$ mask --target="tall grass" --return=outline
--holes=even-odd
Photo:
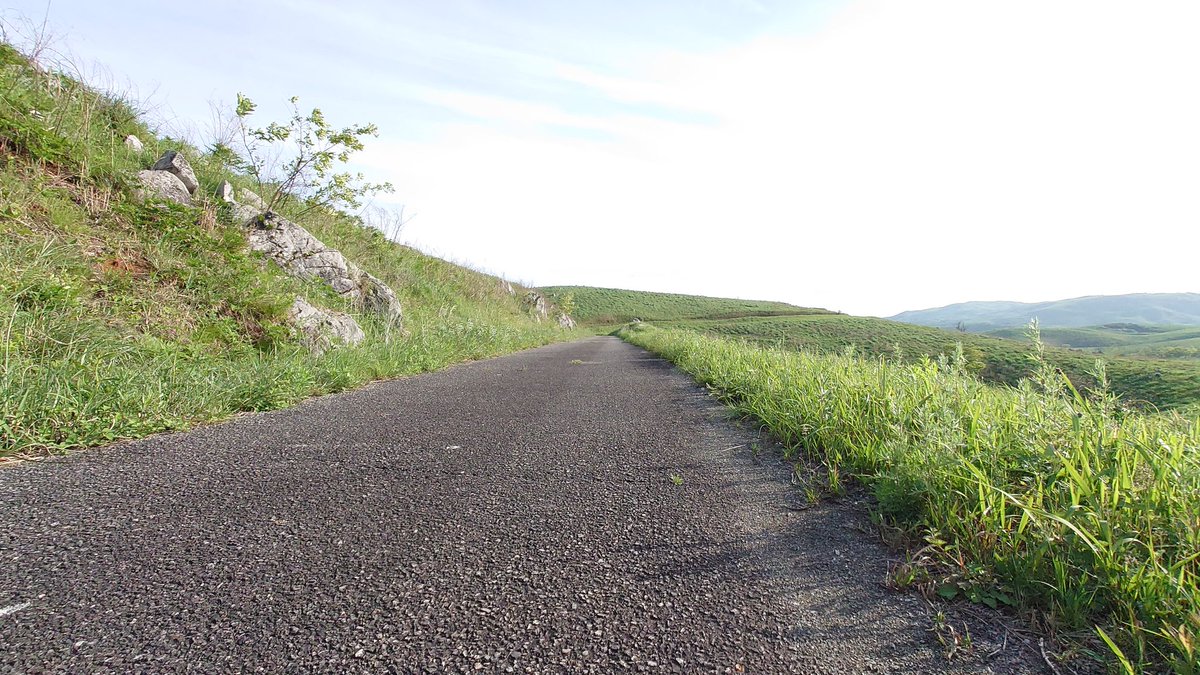
[[[1200,655],[1195,644],[1200,628],[1200,421],[1175,414],[1145,416],[1121,410],[1104,391],[1085,399],[1035,351],[1035,375],[1016,388],[989,386],[964,373],[962,356],[912,364],[758,347],[681,330],[665,330],[640,324],[622,329],[622,337],[669,359],[713,389],[739,411],[754,418],[794,449],[821,458],[834,476],[853,474],[873,488],[881,517],[924,538],[947,571],[936,588],[945,597],[961,594],[991,605],[1006,604],[1033,611],[1051,626],[1067,630],[1086,629],[1112,643],[1114,662],[1128,661],[1130,668],[1151,669],[1166,663],[1178,672],[1200,672]]]
[[[537,325],[517,317],[487,321],[444,315],[415,306],[409,309],[405,336],[384,340],[388,326],[371,316],[359,316],[368,338],[360,347],[335,349],[316,357],[300,346],[278,316],[259,315],[248,327],[237,303],[238,287],[244,289],[251,279],[235,276],[234,287],[173,295],[165,317],[151,318],[141,331],[129,329],[137,313],[147,309],[123,297],[95,300],[96,285],[79,266],[71,247],[59,244],[0,258],[0,442],[0,455],[42,453],[184,428],[239,412],[277,409],[311,396],[344,390],[372,380],[434,370],[453,363],[507,353],[562,338],[563,332],[548,324]],[[222,305],[209,305],[208,293],[223,293]],[[210,287],[207,279],[188,277],[201,290]],[[285,279],[277,279],[284,299],[291,297]],[[124,292],[147,290],[152,284],[142,284]],[[15,253],[12,246],[0,246],[0,251]]]
[[[654,323],[659,326],[686,328],[724,337],[744,338],[765,346],[783,346],[838,354],[849,347],[869,356],[883,356],[896,361],[915,361],[927,355],[953,355],[959,348],[965,354],[968,370],[986,381],[1014,386],[1032,373],[1024,341],[958,332],[873,318],[829,314],[823,315],[742,318],[731,320],[697,320]],[[1129,405],[1164,408],[1178,408],[1200,401],[1200,364],[1183,361],[1154,361],[1146,359],[1106,356],[1111,387]],[[1067,374],[1079,389],[1091,389],[1096,383],[1090,372],[1097,356],[1057,347],[1048,347],[1045,354],[1047,360]]]

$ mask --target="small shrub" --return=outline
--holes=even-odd
[[[375,124],[353,125],[339,129],[330,126],[321,110],[315,107],[307,114],[301,113],[296,96],[289,99],[293,112],[285,123],[271,122],[264,127],[249,127],[248,120],[257,107],[252,100],[239,93],[234,114],[235,141],[239,146],[236,150],[227,142],[216,142],[210,154],[218,160],[253,177],[265,199],[268,211],[276,209],[286,200],[299,200],[305,212],[318,208],[359,207],[363,197],[394,189],[389,183],[368,183],[362,173],[335,172],[335,166],[346,163],[353,154],[364,149],[363,137],[379,135]]]

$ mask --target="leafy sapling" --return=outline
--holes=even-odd
[[[291,115],[285,123],[271,122],[264,127],[251,127],[248,121],[258,106],[250,99],[239,92],[233,120],[233,139],[229,142],[217,141],[212,147],[213,157],[255,179],[269,212],[291,198],[302,204],[301,214],[316,208],[360,208],[363,197],[395,191],[391,183],[366,183],[363,174],[338,171],[339,165],[347,163],[353,154],[364,149],[364,137],[378,137],[378,127],[373,124],[358,124],[339,129],[331,126],[320,109],[314,108],[307,114],[302,113],[296,96],[290,99]],[[238,144],[236,151],[229,143]]]

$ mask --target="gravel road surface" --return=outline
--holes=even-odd
[[[967,655],[948,660],[932,628],[932,611],[919,597],[882,588],[890,554],[872,538],[859,506],[829,502],[805,510],[777,461],[753,452],[758,436],[727,421],[712,400],[669,364],[614,338],[597,337],[375,385],[272,413],[243,416],[226,424],[0,469],[0,672],[747,672],[762,673],[939,672],[1029,672],[1031,660],[1009,649],[992,649],[980,635]]]

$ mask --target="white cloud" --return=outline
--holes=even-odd
[[[618,76],[561,65],[554,74],[618,100],[707,114],[712,124],[685,124],[629,115],[609,118],[568,114],[559,107],[462,94],[439,94],[441,104],[483,117],[479,124],[447,126],[435,142],[377,146],[368,161],[389,168],[406,202],[420,214],[409,233],[417,243],[540,283],[573,282],[776,298],[858,312],[883,313],[968,299],[1040,299],[1089,293],[1196,289],[1191,259],[1198,241],[1200,166],[1200,94],[1192,85],[1200,74],[1200,5],[1190,2],[1017,1],[1004,3],[923,0],[853,2],[826,27],[803,38],[771,35],[717,54],[666,53]],[[604,130],[612,140],[576,140],[536,130],[538,124]]]
[[[881,313],[968,299],[1046,299],[1091,293],[1197,290],[1193,258],[1200,242],[1200,89],[1200,5],[1193,0],[1009,0],[846,0],[839,10],[786,17],[787,3],[766,3],[768,19],[714,29],[722,18],[740,21],[754,11],[721,14],[738,0],[706,3],[697,11],[708,18],[680,32],[694,5],[631,13],[626,21],[662,27],[648,46],[644,29],[617,41],[620,23],[592,26],[565,5],[551,14],[484,5],[358,2],[336,8],[307,0],[244,8],[243,21],[223,22],[207,7],[115,14],[97,3],[63,0],[51,8],[75,42],[145,92],[154,90],[197,129],[209,118],[207,99],[245,90],[261,104],[261,120],[278,117],[272,105],[296,93],[336,121],[376,121],[384,132],[362,158],[372,180],[392,180],[415,219],[407,232],[420,245],[537,283],[574,282],[781,299],[857,312]],[[132,35],[173,34],[180,43],[211,45],[203,68],[184,50],[147,58]],[[679,45],[719,43],[734,46],[698,54]],[[18,0],[17,9],[40,17],[44,6]],[[759,38],[735,43],[756,25]]]

